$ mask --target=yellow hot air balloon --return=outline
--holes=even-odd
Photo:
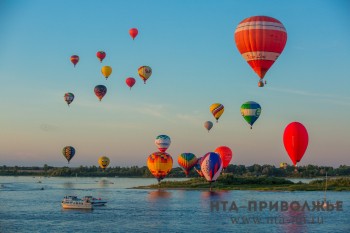
[[[140,77],[144,82],[144,84],[146,84],[146,80],[152,75],[152,71],[151,67],[147,66],[142,66],[138,68],[138,73]]]
[[[217,123],[219,118],[220,118],[224,111],[224,106],[222,104],[218,103],[215,103],[210,106],[210,110],[216,120]]]
[[[157,178],[158,182],[158,183],[171,171],[173,164],[173,160],[171,156],[168,153],[164,152],[155,152],[150,155],[149,156],[147,160],[147,165],[151,173]]]
[[[107,81],[107,78],[111,75],[112,71],[112,68],[109,66],[103,66],[101,70],[101,71],[103,75],[106,79]]]
[[[99,158],[98,161],[99,166],[100,166],[104,171],[106,167],[107,168],[110,162],[109,158],[105,156],[103,156]]]

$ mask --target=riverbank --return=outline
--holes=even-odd
[[[212,190],[245,190],[268,191],[324,191],[325,187],[325,180],[315,180],[306,184],[301,182],[295,183],[289,180],[283,178],[269,177],[249,177],[245,178],[241,177],[236,177],[232,175],[225,175],[211,184],[203,178],[194,178],[184,181],[163,181],[158,184],[154,184],[146,186],[133,187],[136,189],[174,189],[197,190],[209,190],[211,185]],[[328,179],[328,186],[327,191],[350,191],[350,178],[337,178],[333,179]]]

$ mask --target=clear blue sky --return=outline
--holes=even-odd
[[[157,150],[153,140],[158,134],[167,134],[173,141],[167,152],[172,155],[177,166],[177,156],[183,152],[191,152],[199,157],[221,145],[229,146],[234,152],[232,163],[245,165],[291,163],[283,145],[282,138],[285,126],[292,121],[299,121],[305,125],[309,133],[309,146],[300,165],[310,164],[337,166],[350,163],[350,93],[349,89],[350,47],[350,2],[345,0],[249,1],[160,1],[92,1],[1,0],[0,5],[0,95],[1,103],[0,126],[0,165],[44,165],[63,166],[68,164],[60,152],[65,145],[73,145],[76,149],[76,154],[69,166],[97,165],[97,157],[104,155],[111,159],[111,166],[144,166],[148,155]],[[288,34],[287,44],[282,54],[266,75],[269,84],[263,88],[257,88],[258,78],[237,50],[233,37],[235,29],[241,20],[254,15],[267,15],[280,20],[284,25]],[[240,114],[240,106],[244,101],[257,101],[262,107],[262,114],[251,131]],[[209,133],[202,127],[205,120],[215,121],[209,110],[209,106],[217,101],[225,106],[225,112]],[[145,86],[137,73],[137,68],[143,65],[151,66],[154,72]],[[97,84],[107,85],[107,94],[100,103],[92,91]],[[106,82],[100,71],[103,65],[111,65],[114,71]],[[75,93],[75,101],[68,108],[63,99],[64,92]],[[130,92],[124,82],[128,76],[136,77],[137,82]],[[133,27],[139,28],[139,35],[133,42],[127,31]],[[69,57],[77,53],[81,58],[76,68],[70,63]],[[95,55],[101,49],[108,54],[101,65]]]

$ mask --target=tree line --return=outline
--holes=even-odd
[[[139,166],[123,167],[118,167],[120,166],[106,168],[104,171],[100,168],[96,166],[82,166],[73,168],[67,167],[54,167],[46,164],[42,167],[34,166],[33,167],[5,166],[6,165],[0,166],[0,176],[37,176],[70,177],[76,176],[83,177],[153,177],[147,166],[137,167]],[[326,172],[328,176],[350,176],[350,166],[342,165],[337,168],[335,168],[328,166],[306,165],[297,167],[297,169],[293,166],[288,165],[284,168],[275,167],[274,165],[263,165],[255,164],[250,166],[230,164],[223,172],[228,174],[232,174],[236,176],[249,177],[270,176],[272,177],[309,178],[325,176]],[[174,167],[167,177],[171,177],[176,178],[185,177],[183,170],[179,167]],[[190,172],[189,177],[199,177],[199,175],[194,169]]]

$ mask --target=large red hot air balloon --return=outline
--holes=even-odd
[[[285,46],[287,39],[287,33],[285,28],[279,20],[266,16],[255,16],[244,19],[237,27],[234,36],[237,48],[243,57],[262,80],[267,72],[282,52]],[[259,86],[263,86],[260,82]]]
[[[283,138],[284,145],[287,152],[294,165],[295,167],[299,161],[300,162],[307,148],[308,144],[308,133],[304,125],[298,122],[292,122],[286,126],[284,133]]]
[[[77,55],[73,55],[70,57],[70,61],[74,64],[74,68],[76,65],[79,61],[79,56]]]
[[[126,84],[130,87],[130,91],[132,87],[136,82],[135,78],[131,77],[129,77],[125,80]]]
[[[133,40],[135,39],[138,34],[138,29],[136,28],[131,28],[129,31],[129,33]]]
[[[103,51],[98,51],[96,54],[97,58],[100,60],[101,64],[103,60],[106,56],[106,53]]]
[[[222,158],[223,165],[223,169],[226,169],[230,162],[232,158],[232,154],[233,154],[231,149],[229,147],[225,146],[221,146],[217,148],[216,148],[214,152],[220,155],[221,160]]]

